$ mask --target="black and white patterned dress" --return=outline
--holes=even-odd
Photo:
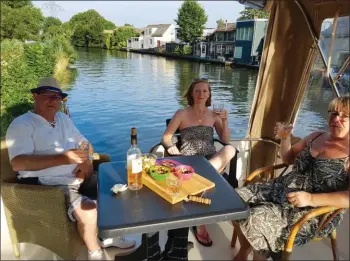
[[[180,152],[185,156],[199,155],[204,156],[209,159],[216,153],[216,149],[214,145],[214,129],[210,126],[206,126],[200,125],[198,126],[192,126],[184,128],[180,131],[181,137],[181,143]]]
[[[275,179],[265,183],[253,184],[236,190],[243,200],[247,202],[251,208],[251,213],[248,219],[238,221],[238,222],[243,233],[254,249],[266,257],[274,256],[278,259],[282,252],[292,227],[302,216],[314,207],[308,207],[298,208],[289,203],[286,196],[289,192],[298,191],[305,191],[311,193],[327,193],[348,190],[349,184],[349,175],[345,169],[345,164],[349,157],[338,159],[324,159],[311,156],[311,147],[312,141],[309,141],[294,163],[292,171]],[[302,245],[306,243],[316,236],[321,237],[329,235],[336,226],[340,223],[343,218],[343,213],[341,213],[321,231],[316,233],[321,217],[314,218],[305,224],[297,235],[294,244],[298,246]]]

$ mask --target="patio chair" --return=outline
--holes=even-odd
[[[282,256],[282,260],[289,260],[291,254],[293,249],[295,237],[305,223],[309,220],[319,216],[323,216],[319,225],[317,231],[321,231],[328,223],[342,211],[345,209],[341,208],[330,207],[326,206],[327,207],[319,207],[309,211],[309,212],[299,219],[297,223],[293,226],[290,233]],[[275,170],[283,169],[282,173],[279,175],[283,175],[287,169],[288,169],[289,165],[283,163],[258,169],[252,172],[247,178],[244,185],[255,183],[257,180],[262,181],[266,181],[274,177]],[[333,259],[337,261],[336,242],[336,229],[334,229],[329,236],[331,240]],[[231,247],[235,246],[237,239],[237,235],[234,230],[233,233],[231,243]],[[313,238],[313,241],[319,241],[325,238]]]
[[[31,185],[25,185],[16,183],[16,172],[13,171],[9,161],[7,146],[4,138],[1,139],[1,195],[3,200],[5,213],[15,257],[20,258],[19,243],[23,242],[37,244],[50,250],[66,260],[75,260],[81,248],[84,244],[79,235],[76,229],[75,224],[68,219],[65,203],[65,198],[63,192],[58,188],[49,186]],[[95,153],[93,162],[95,171],[101,162],[110,162],[109,155]]]
[[[235,155],[230,162],[229,167],[229,171],[227,179],[228,183],[234,188],[238,188],[238,181],[236,176],[237,162],[238,154],[239,152],[236,148],[236,153]],[[168,157],[175,156],[168,153],[166,149],[162,142],[160,142],[155,145],[149,150],[150,153],[154,153],[159,155],[160,154],[156,151],[160,151],[161,156]],[[175,143],[179,150],[180,149],[181,143],[181,138],[180,131],[178,128],[172,138],[173,145]],[[219,144],[222,146],[229,145],[217,139],[214,139],[214,143]],[[171,119],[166,119],[166,127],[170,123]]]

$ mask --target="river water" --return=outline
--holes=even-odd
[[[253,100],[258,71],[253,69],[241,68],[226,68],[222,66],[216,65],[177,60],[154,56],[116,51],[96,49],[78,49],[79,57],[75,65],[77,75],[68,87],[69,98],[68,103],[72,119],[82,134],[91,141],[97,152],[110,154],[113,161],[125,160],[126,152],[130,145],[130,127],[136,127],[138,132],[138,143],[141,151],[146,152],[155,144],[159,142],[165,129],[165,120],[172,117],[176,110],[186,105],[186,101],[182,98],[192,79],[200,77],[208,77],[212,86],[212,102],[223,103],[229,112],[229,124],[232,139],[244,138],[247,129],[251,105]],[[327,105],[333,95],[331,90],[319,87],[319,83],[314,83],[307,91],[296,123],[294,134],[301,137],[305,136],[311,131],[326,127]]]

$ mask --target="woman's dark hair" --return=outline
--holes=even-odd
[[[192,106],[194,104],[194,100],[192,94],[194,88],[196,84],[201,83],[206,83],[208,86],[209,92],[209,96],[207,100],[205,106],[206,104],[206,108],[207,107],[211,106],[211,87],[209,82],[208,79],[204,78],[200,78],[198,79],[194,79],[191,83],[184,97],[185,98],[187,99],[188,105]]]

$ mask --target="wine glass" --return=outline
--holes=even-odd
[[[91,148],[91,144],[87,141],[81,141],[76,145],[76,149],[82,150],[83,151],[87,153],[88,154],[88,158],[91,162],[93,159],[93,154],[90,152],[92,152]]]
[[[181,179],[170,173],[166,179],[166,183],[170,191],[170,194],[174,197],[178,196],[180,192],[182,184],[182,183]]]
[[[216,103],[214,104],[213,105],[213,111],[215,115],[220,115],[220,114],[224,109],[224,104],[220,103]]]
[[[293,125],[288,123],[282,122],[277,122],[275,127],[274,129],[275,139],[284,139],[291,134],[292,128],[293,130]]]

